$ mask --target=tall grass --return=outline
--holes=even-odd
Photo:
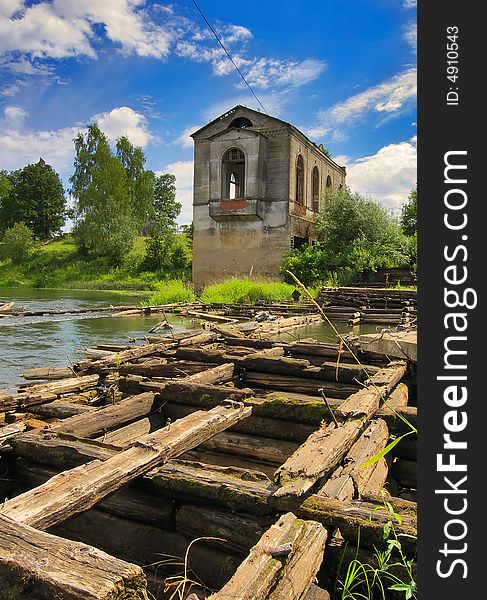
[[[184,302],[191,302],[196,299],[196,295],[192,287],[187,283],[181,280],[168,280],[157,283],[155,291],[148,298],[147,304],[152,305],[160,305]]]
[[[203,303],[252,303],[258,301],[273,301],[275,302],[292,299],[292,293],[295,287],[286,283],[275,281],[261,281],[235,278],[231,278],[222,282],[207,286],[203,291],[200,298]]]

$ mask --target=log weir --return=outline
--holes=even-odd
[[[55,598],[72,600],[147,599],[152,592],[157,598],[168,583],[184,585],[180,574],[187,566],[197,584],[184,583],[188,598],[219,600],[331,600],[330,579],[340,545],[354,547],[360,535],[359,559],[388,546],[383,531],[391,520],[390,506],[400,517],[394,532],[404,535],[403,549],[409,558],[415,559],[416,511],[416,407],[410,404],[408,374],[412,365],[360,347],[352,340],[337,345],[309,340],[283,342],[275,337],[321,319],[311,303],[303,303],[301,314],[296,305],[283,303],[270,310],[281,317],[261,323],[246,323],[253,307],[172,306],[206,322],[206,327],[121,346],[101,345],[88,351],[85,358],[67,368],[35,368],[23,373],[28,383],[12,394],[0,396],[0,459],[9,468],[9,486],[0,513],[0,598]],[[395,436],[408,431],[409,436],[390,453],[374,460]],[[375,306],[363,310],[374,317],[386,309]],[[346,303],[335,314],[348,315]],[[391,293],[387,303],[397,303],[397,295]],[[403,308],[394,306],[394,315],[403,315]],[[362,301],[364,291],[353,293]],[[366,296],[377,303],[378,295]]]

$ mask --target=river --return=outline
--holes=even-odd
[[[50,315],[35,317],[0,317],[0,392],[9,391],[24,381],[21,375],[25,369],[34,367],[65,366],[83,357],[81,350],[104,343],[127,343],[129,339],[145,336],[154,324],[161,319],[161,315],[111,318],[109,313]],[[14,301],[16,306],[32,311],[43,309],[55,310],[127,305],[139,305],[143,297],[139,295],[101,291],[60,290],[19,288],[11,289],[0,288],[0,302]],[[322,324],[300,329],[292,334],[283,334],[282,339],[286,341],[310,337],[323,341],[336,341],[336,336],[328,325]],[[167,314],[174,332],[197,327],[194,321]],[[337,326],[340,333],[351,332],[352,328],[340,322]],[[376,326],[365,326],[360,327],[361,334],[376,331]],[[358,333],[360,328],[354,327],[353,332]]]

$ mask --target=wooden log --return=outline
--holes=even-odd
[[[39,527],[48,527],[78,512],[88,509],[101,499],[138,476],[207,440],[237,421],[250,415],[251,408],[227,408],[219,407],[207,412],[200,411],[176,422],[169,428],[144,436],[132,447],[114,456],[103,462],[96,460],[57,475],[43,485],[4,503],[2,513],[21,522]]]
[[[327,535],[327,531],[316,522],[299,520],[290,512],[280,518],[278,522],[271,526],[251,550],[249,556],[243,561],[230,581],[218,592],[210,596],[209,600],[268,600],[290,600],[303,597],[309,590],[322,561]],[[280,548],[287,548],[287,554],[279,556]]]
[[[234,363],[226,363],[189,376],[185,378],[186,382],[194,383],[217,384],[231,380],[234,373]]]
[[[193,539],[204,536],[218,537],[225,540],[224,545],[240,553],[246,555],[252,546],[256,544],[265,531],[275,522],[275,517],[258,517],[224,511],[206,507],[191,505],[184,505],[176,512],[176,528],[186,536]]]
[[[139,419],[134,422],[106,433],[96,438],[100,442],[123,448],[127,447],[140,437],[167,425],[167,416],[163,416],[162,413],[154,413],[147,417]]]
[[[361,500],[342,501],[313,494],[297,506],[295,510],[296,515],[304,519],[312,519],[333,530],[338,528],[346,541],[356,545],[359,534],[361,547],[384,549],[388,545],[383,536],[383,526],[393,518],[384,506],[384,500],[377,503],[361,501]],[[394,507],[401,518],[401,524],[394,522],[394,526],[397,534],[408,534],[400,538],[404,549],[408,552],[414,552],[416,547],[417,527],[416,504],[410,502],[407,509]]]
[[[29,412],[33,414],[48,418],[65,419],[77,415],[83,414],[94,409],[89,406],[61,400],[57,400],[44,404],[34,405],[29,407]]]
[[[40,600],[45,599],[62,598],[66,600],[108,600],[112,598],[122,598],[147,599],[145,576],[141,568],[108,555],[92,546],[59,538],[12,520],[4,514],[0,514],[0,533],[2,540],[0,547],[0,596],[14,600],[25,598],[29,591],[35,590],[35,597]]]
[[[415,427],[417,426],[417,407],[413,406],[406,406],[401,408],[397,409],[395,413],[391,415],[389,410],[386,408],[379,410],[376,414],[376,416],[384,419],[387,423],[390,431],[395,434],[405,433],[411,431],[411,428],[408,423]]]
[[[174,499],[159,497],[154,504],[154,494],[132,485],[127,486],[104,498],[97,504],[97,508],[115,515],[138,522],[155,525],[159,527],[173,528]],[[25,489],[36,487],[44,483],[56,474],[55,470],[44,467],[30,465],[21,459],[15,467],[15,481]]]
[[[163,342],[136,346],[118,353],[111,353],[105,358],[94,361],[81,361],[75,364],[76,371],[89,371],[94,373],[101,372],[119,367],[123,364],[145,356],[155,355],[160,351],[167,350],[168,344]]]
[[[184,569],[184,559],[190,540],[177,531],[172,531],[155,526],[129,520],[96,509],[92,509],[69,519],[52,530],[58,535],[68,536],[70,538],[85,540],[92,545],[132,562],[144,565],[149,581],[154,580],[155,575],[176,575]],[[233,575],[241,560],[241,554],[235,554],[229,547],[224,552],[212,541],[201,541],[193,544],[189,553],[188,567],[192,578],[198,578],[214,589],[220,588]],[[126,596],[126,600],[139,600],[138,596]],[[165,566],[164,562],[171,556],[172,565]],[[156,597],[161,598],[168,596],[161,596],[162,588]]]
[[[360,497],[363,491],[368,489],[369,481],[373,475],[378,476],[375,472],[375,465],[363,468],[362,465],[386,446],[389,438],[389,432],[385,421],[378,419],[372,421],[352,447],[343,460],[343,466],[339,466],[330,476],[316,494],[341,500],[351,499],[355,497]],[[372,487],[378,486],[375,479]],[[383,485],[385,478],[379,487]],[[385,475],[387,476],[387,469]]]
[[[32,385],[25,389],[20,393],[13,395],[0,394],[0,412],[15,409],[21,409],[31,405],[40,404],[55,400],[58,396],[72,392],[85,390],[96,386],[99,379],[99,375],[90,375],[82,377],[74,377],[66,379],[53,381],[48,383]]]
[[[58,367],[60,368],[53,367],[48,368],[33,368],[27,369],[22,373],[22,377],[27,380],[52,380],[63,379],[68,378],[73,376],[73,370],[70,368]]]
[[[250,386],[271,388],[275,390],[279,390],[304,393],[312,395],[320,396],[319,388],[323,388],[326,395],[336,398],[346,398],[359,388],[355,385],[338,383],[301,377],[293,377],[282,375],[263,373],[247,370],[241,376],[242,380],[245,384]]]
[[[326,430],[321,429],[312,434],[304,444],[298,448],[294,454],[275,472],[276,481],[282,486],[275,493],[273,498],[278,506],[284,506],[280,499],[284,499],[286,507],[288,502],[300,497],[308,491],[319,479],[328,475],[338,464],[361,433],[364,426],[364,420],[356,419],[346,422],[338,427],[329,426]]]
[[[179,346],[195,345],[209,343],[217,338],[216,332],[210,331],[212,332],[206,332],[180,340],[179,342]]]
[[[236,424],[228,430],[254,436],[284,440],[300,443],[304,442],[307,438],[316,428],[315,426],[301,423],[272,418],[256,416],[252,416]],[[197,410],[197,406],[181,404],[169,404],[164,407],[164,414],[173,420],[180,418]],[[211,408],[220,404],[210,399],[205,408]],[[247,405],[252,406],[250,398]]]
[[[0,446],[7,442],[13,437],[22,432],[26,429],[26,425],[21,421],[5,425],[0,427]]]
[[[185,362],[174,362],[168,363],[166,358],[152,359],[139,364],[127,364],[120,367],[119,372],[122,375],[129,375],[127,374],[140,375],[146,377],[167,377],[169,378],[184,377],[206,370],[208,366],[202,363],[183,361]]]
[[[61,432],[79,437],[89,437],[115,428],[128,423],[146,415],[160,408],[160,402],[154,400],[154,394],[151,392],[146,392],[141,394],[129,397],[114,405],[109,405],[94,409],[91,409],[87,412],[70,417],[61,422],[49,426],[50,431],[55,432]]]
[[[153,470],[141,482],[151,494],[162,494],[169,497],[193,502],[198,501],[215,506],[220,506],[229,510],[258,515],[270,514],[272,510],[267,502],[270,496],[278,487],[267,477],[262,473],[234,467],[225,467],[207,464],[177,460],[171,460],[164,466]]]

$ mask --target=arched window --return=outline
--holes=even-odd
[[[317,166],[314,166],[312,173],[312,208],[314,212],[319,212],[319,204],[320,184],[319,171]]]
[[[330,176],[328,174],[326,182],[326,187],[328,188],[332,187],[332,181]]]
[[[233,119],[229,126],[229,128],[233,127],[242,129],[245,128],[251,127],[254,125],[253,124],[248,118],[244,117],[240,117]]]
[[[245,197],[245,155],[239,148],[230,148],[224,153],[222,161],[222,199],[236,199]]]
[[[303,158],[301,154],[299,154],[297,159],[296,168],[296,187],[295,202],[299,204],[304,204],[304,162]]]

